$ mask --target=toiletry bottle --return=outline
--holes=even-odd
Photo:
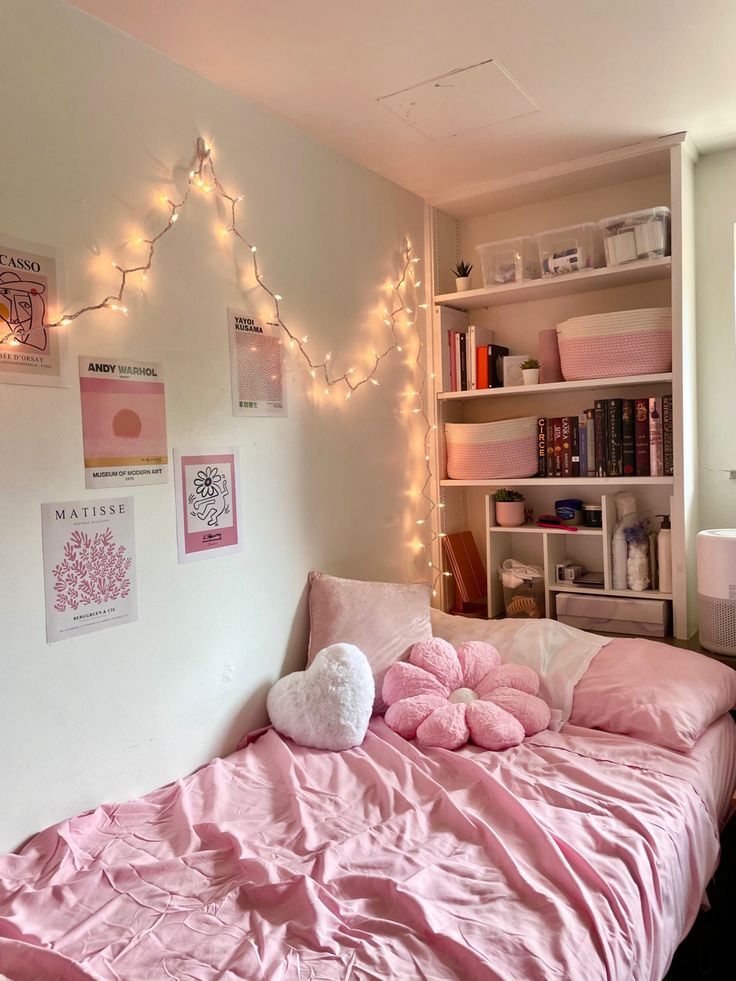
[[[672,593],[672,561],[671,538],[671,527],[669,515],[658,515],[661,519],[661,528],[657,539],[658,553],[658,582],[660,591],[666,593]]]

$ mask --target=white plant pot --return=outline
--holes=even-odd
[[[525,516],[525,501],[519,501],[503,502],[495,501],[495,512],[497,524],[502,527],[517,527],[524,524]]]
[[[456,292],[462,292],[470,290],[470,277],[455,278],[456,288]]]
[[[530,369],[522,369],[523,383],[525,385],[537,385],[539,382],[539,378],[540,368],[534,368]]]

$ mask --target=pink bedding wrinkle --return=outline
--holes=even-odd
[[[0,857],[0,973],[22,953],[26,981],[44,979],[251,981],[430,979],[466,981],[659,981],[695,915],[718,856],[717,801],[726,800],[733,785],[734,722],[726,715],[705,734],[690,756],[622,737],[568,726],[562,733],[544,731],[500,755],[469,744],[456,752],[421,748],[393,733],[381,718],[372,719],[364,744],[340,754],[300,747],[269,730],[248,747],[140,800],[99,808],[39,833],[19,854]]]

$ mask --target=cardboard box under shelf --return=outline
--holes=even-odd
[[[557,620],[580,629],[610,633],[622,633],[655,637],[668,636],[670,625],[670,602],[666,600],[566,593],[559,593],[556,597]]]

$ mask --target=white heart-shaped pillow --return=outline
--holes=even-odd
[[[320,650],[306,670],[290,674],[276,682],[267,695],[267,709],[271,722],[276,730],[301,745],[330,750],[343,750],[359,745],[363,742],[372,711],[375,694],[375,686],[370,666],[364,654],[355,645],[339,643]]]

